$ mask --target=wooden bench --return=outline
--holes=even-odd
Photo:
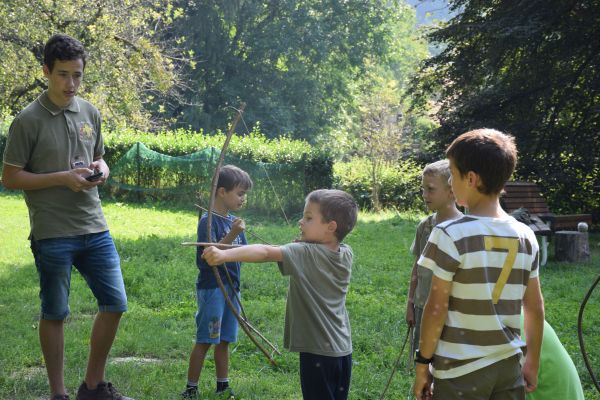
[[[531,221],[528,225],[537,235],[541,236],[541,241],[540,245],[541,253],[541,265],[545,265],[547,258],[547,238],[554,232],[560,230],[577,230],[577,224],[580,222],[586,222],[590,227],[592,223],[592,216],[588,214],[556,215],[550,211],[546,202],[542,195],[538,185],[530,182],[514,181],[512,182],[507,182],[504,188],[504,192],[500,199],[500,203],[504,210],[510,213],[520,208],[526,209],[529,213],[531,217]]]
[[[591,214],[582,214],[556,215],[550,211],[546,202],[541,193],[537,184],[528,182],[516,182],[507,182],[504,188],[505,192],[501,199],[501,205],[507,212],[511,212],[519,208],[524,208],[528,210],[531,215],[537,216],[543,221],[550,226],[552,232],[560,230],[577,230],[577,224],[580,222],[586,222],[591,228],[592,222],[592,218]]]

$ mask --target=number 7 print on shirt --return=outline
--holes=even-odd
[[[519,240],[516,238],[512,238],[493,236],[484,236],[485,246],[485,250],[490,251],[497,249],[508,251],[507,255],[503,264],[501,273],[493,289],[492,296],[493,304],[497,304],[503,289],[508,280],[511,271],[514,265],[519,246]]]

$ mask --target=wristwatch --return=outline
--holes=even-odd
[[[414,361],[417,363],[422,364],[430,364],[432,363],[434,359],[433,356],[430,358],[426,358],[421,355],[420,350],[417,349],[415,353]]]

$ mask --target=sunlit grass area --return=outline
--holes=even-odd
[[[186,382],[187,360],[194,340],[195,284],[197,273],[193,248],[181,246],[181,242],[195,240],[197,213],[193,206],[181,208],[104,202],[104,210],[121,257],[130,310],[124,317],[109,362],[107,376],[123,392],[138,399],[176,399]],[[420,214],[387,211],[379,213],[361,213],[358,225],[347,240],[356,253],[352,282],[347,301],[351,319],[354,348],[354,363],[350,399],[378,399],[390,373],[406,332],[404,315],[407,285],[413,258],[408,251]],[[39,307],[37,275],[27,240],[29,225],[26,207],[21,195],[0,194],[0,398],[47,399],[48,389],[37,333]],[[546,305],[547,319],[554,328],[574,361],[584,384],[587,399],[599,399],[580,355],[576,327],[579,304],[592,282],[600,272],[600,235],[592,233],[590,240],[594,262],[587,264],[561,264],[550,262],[542,270],[542,282]],[[230,378],[238,399],[301,399],[297,355],[283,350],[281,356],[277,356],[278,367],[272,367],[241,331],[238,343],[232,347]],[[248,264],[242,268],[242,290],[245,308],[251,322],[272,342],[282,347],[282,339],[287,283],[274,264]],[[72,394],[82,381],[85,371],[91,324],[96,308],[95,301],[82,278],[74,273],[71,291],[71,313],[66,326],[66,382]],[[590,300],[585,316],[584,336],[592,365],[600,365],[600,293],[595,293]],[[245,215],[247,227],[271,243],[286,243],[297,235],[297,227],[273,220],[264,221],[257,215]],[[405,399],[409,394],[413,376],[407,369],[405,357],[388,393],[388,399]],[[201,380],[202,398],[214,398],[214,363],[209,358]]]

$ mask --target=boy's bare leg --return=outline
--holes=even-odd
[[[190,355],[188,371],[188,382],[199,382],[201,371],[203,367],[204,361],[207,353],[210,348],[211,344],[203,343],[196,343]]]
[[[39,335],[40,343],[45,362],[51,393],[52,396],[66,394],[64,383],[64,320],[47,320],[41,319],[39,323]]]
[[[224,341],[215,346],[214,355],[215,362],[216,374],[217,379],[221,379],[228,378],[229,353],[228,349],[229,343]]]
[[[106,312],[97,312],[92,329],[89,356],[85,379],[86,385],[88,389],[92,390],[96,388],[99,382],[104,381],[104,376],[107,358],[113,343],[119,324],[122,313]]]

